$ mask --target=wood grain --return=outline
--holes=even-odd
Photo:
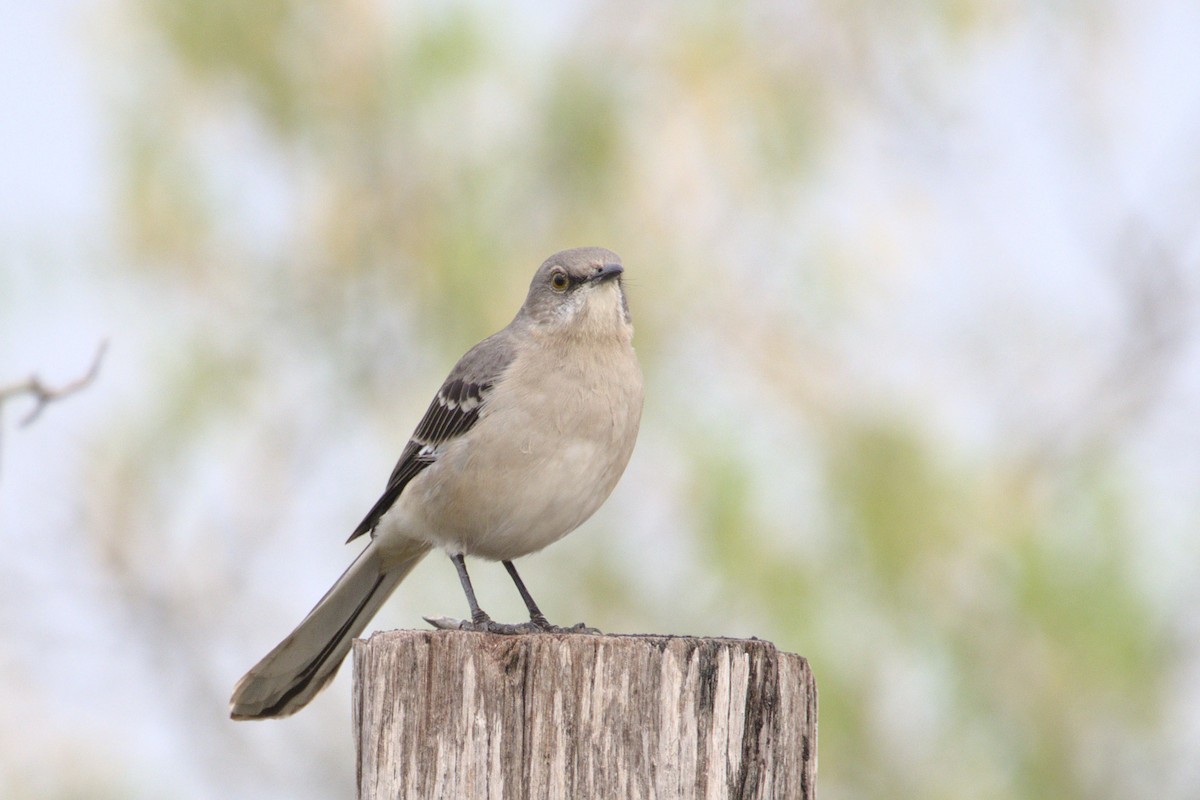
[[[658,798],[662,800],[681,798],[813,798],[816,763],[816,687],[805,658],[780,652],[766,641],[652,636],[527,635],[511,636],[439,631],[397,631],[377,634],[354,645],[354,720],[358,751],[358,783],[360,800],[391,798]]]

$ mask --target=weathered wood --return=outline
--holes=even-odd
[[[816,764],[816,687],[805,658],[780,652],[766,641],[648,636],[531,635],[511,636],[439,631],[397,631],[377,634],[354,645],[354,712],[360,800],[403,798],[607,798],[774,798],[781,800],[813,799]]]

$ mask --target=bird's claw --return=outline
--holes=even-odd
[[[460,620],[447,617],[424,617],[425,621],[438,630],[457,630],[505,635],[519,635],[535,633],[574,634],[601,635],[601,631],[581,623],[568,627],[555,626],[549,623],[539,624],[532,621],[521,623],[501,623],[488,619],[478,622],[467,620]]]

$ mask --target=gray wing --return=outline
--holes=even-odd
[[[487,403],[488,397],[496,382],[515,357],[510,335],[506,329],[476,345],[461,358],[439,390],[401,454],[382,495],[349,537],[348,542],[374,529],[383,515],[392,507],[410,481],[425,468],[436,462],[444,444],[464,434],[474,426]]]

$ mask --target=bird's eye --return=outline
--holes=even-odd
[[[551,278],[550,283],[552,288],[556,291],[562,292],[567,288],[569,281],[566,275],[560,272],[557,272]]]

